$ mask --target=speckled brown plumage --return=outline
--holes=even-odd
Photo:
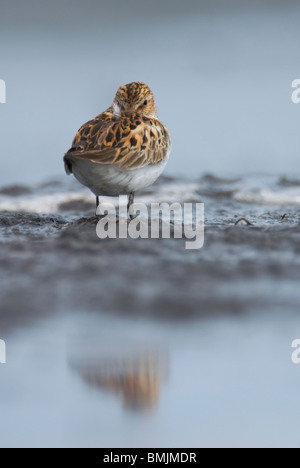
[[[153,95],[148,86],[142,83],[134,82],[119,88],[112,106],[92,120],[84,124],[79,130],[75,137],[71,148],[65,156],[64,160],[67,174],[72,173],[72,159],[77,158],[90,161],[96,164],[111,165],[130,170],[144,167],[151,164],[157,164],[167,158],[171,143],[168,130],[158,119]]]

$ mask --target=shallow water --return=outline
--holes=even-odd
[[[94,201],[92,196],[70,179],[53,181],[36,187],[6,187],[0,191],[0,274],[1,290],[0,336],[7,344],[7,364],[0,366],[0,409],[4,430],[1,434],[1,446],[83,446],[114,447],[269,446],[299,447],[299,367],[291,362],[292,340],[299,338],[300,264],[299,181],[294,178],[271,177],[262,175],[224,179],[206,175],[197,180],[166,178],[137,198],[146,201],[203,201],[206,213],[205,246],[199,251],[186,252],[183,240],[99,240],[95,232]],[[252,225],[234,225],[241,216],[250,220]]]
[[[159,321],[113,317],[106,314],[72,313],[66,316],[54,316],[22,330],[8,339],[8,362],[0,371],[1,393],[0,410],[5,429],[1,435],[1,446],[50,446],[121,447],[276,446],[299,447],[299,368],[291,362],[291,342],[300,324],[298,318],[287,313],[282,323],[279,310],[273,310],[272,316],[259,316],[261,311],[254,311],[254,317],[240,317],[173,324]]]

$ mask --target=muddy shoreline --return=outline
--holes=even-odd
[[[284,314],[298,313],[300,298],[299,282],[300,278],[300,224],[291,222],[262,226],[234,226],[233,220],[226,225],[212,224],[205,226],[205,246],[198,251],[185,251],[184,239],[145,240],[115,239],[100,240],[96,235],[97,216],[83,217],[70,222],[60,216],[43,216],[31,214],[2,213],[0,217],[1,241],[0,245],[1,309],[0,324],[2,335],[49,314],[82,311],[119,314],[126,316],[144,316],[165,320],[182,320],[233,314],[260,313],[281,309]]]
[[[0,411],[7,428],[3,436],[2,446],[146,447],[150,446],[278,446],[297,446],[299,419],[296,413],[299,370],[291,361],[291,343],[298,337],[300,292],[300,225],[297,181],[293,179],[275,179],[256,188],[257,180],[223,179],[207,176],[195,181],[162,178],[158,185],[139,195],[138,199],[148,204],[157,201],[203,202],[205,206],[205,243],[200,250],[185,250],[185,239],[99,239],[95,232],[99,218],[94,216],[94,199],[88,192],[71,183],[55,181],[32,188],[6,187],[0,198],[0,337],[7,345],[7,364],[1,367],[1,388]],[[252,222],[236,225],[237,220],[243,217]]]

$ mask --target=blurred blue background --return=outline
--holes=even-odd
[[[291,102],[291,82],[300,76],[299,66],[300,60],[300,1],[284,0],[256,0],[251,2],[242,0],[188,0],[184,2],[175,0],[136,1],[54,0],[50,2],[31,0],[21,1],[1,2],[0,27],[0,78],[7,82],[7,103],[0,106],[1,143],[0,184],[38,182],[63,173],[62,156],[68,149],[75,133],[80,125],[102,111],[110,105],[118,86],[131,81],[144,81],[151,87],[156,97],[159,116],[172,132],[173,151],[167,172],[172,174],[195,175],[205,172],[223,173],[257,172],[290,173],[299,170],[299,129],[300,107]]]
[[[291,343],[299,337],[300,322],[299,189],[300,105],[292,104],[292,82],[300,76],[300,1],[286,0],[100,0],[0,1],[0,76],[7,84],[7,104],[0,104],[1,161],[0,168],[0,338],[7,342],[7,365],[0,365],[0,413],[3,421],[0,446],[147,447],[300,447],[299,367],[291,362]],[[135,80],[147,82],[155,94],[160,119],[170,128],[174,149],[166,173],[180,176],[157,186],[157,193],[144,192],[142,201],[204,201],[206,217],[205,246],[198,251],[186,252],[180,239],[128,241],[124,239],[100,241],[95,234],[94,197],[85,189],[87,196],[64,175],[62,156],[68,149],[79,126],[110,106],[118,86]],[[233,226],[240,217],[249,219],[255,226]],[[26,187],[1,187],[17,183],[38,185],[32,192]],[[196,181],[185,181],[182,176],[200,178]],[[212,173],[222,177],[200,177],[205,173]],[[66,183],[56,183],[59,175]],[[243,177],[225,177],[245,173]]]

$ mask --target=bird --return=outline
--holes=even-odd
[[[153,93],[145,83],[139,82],[133,82],[119,87],[112,104],[109,108],[91,120],[81,126],[74,139],[70,149],[64,156],[65,171],[68,175],[73,174],[80,183],[89,188],[96,197],[96,210],[99,205],[101,196],[113,196],[128,195],[128,213],[134,201],[134,193],[153,184],[160,177],[168,162],[172,145],[169,131],[163,123],[159,121]]]

